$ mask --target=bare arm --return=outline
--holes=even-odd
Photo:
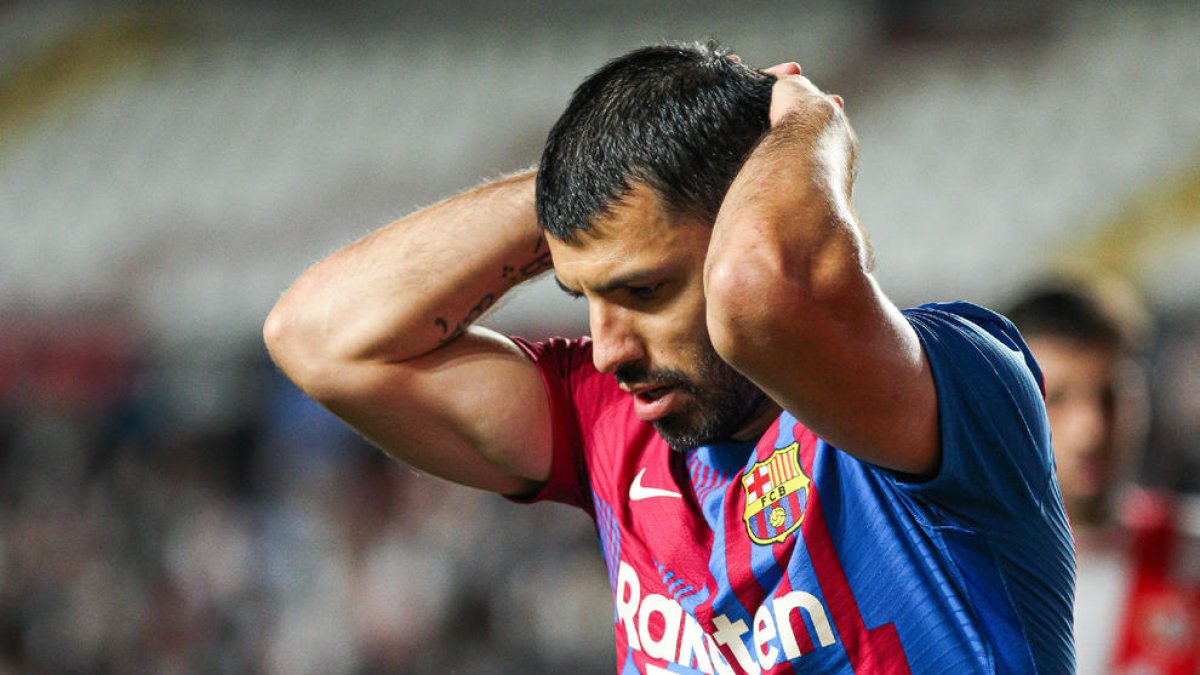
[[[879,288],[869,270],[869,251],[850,202],[856,140],[836,98],[826,96],[798,74],[777,81],[772,100],[772,127],[736,177],[718,215],[706,262],[705,276],[708,324],[713,344],[722,357],[823,438],[861,459],[900,471],[923,475],[935,470],[940,459],[936,390],[916,333]]]
[[[535,366],[506,338],[470,325],[506,291],[551,267],[549,252],[536,224],[532,171],[478,187],[387,225],[317,263],[300,277],[272,309],[263,331],[272,359],[298,386],[392,455],[420,469],[460,483],[508,494],[527,492],[549,475],[550,439],[549,407]]]

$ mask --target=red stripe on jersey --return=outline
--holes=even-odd
[[[800,612],[787,612],[790,627],[801,655],[807,654],[815,649],[811,634]],[[785,542],[775,544],[772,549],[778,567],[782,570],[787,570],[789,562],[792,557],[797,539],[796,537],[789,537]],[[785,573],[778,584],[775,597],[783,597],[794,590],[791,584],[789,575]],[[790,661],[786,661],[777,666],[772,672],[779,673],[795,673]],[[783,627],[777,627],[777,633],[783,631]],[[781,659],[787,658],[781,655]]]
[[[890,623],[868,630],[837,555],[832,536],[827,527],[814,480],[808,493],[807,515],[801,527],[802,534],[812,562],[815,574],[854,672],[910,674],[904,651],[894,625]],[[813,479],[813,463],[817,442],[816,435],[798,423],[794,429],[794,435],[800,446],[801,467]]]
[[[723,545],[726,559],[725,563],[726,573],[735,596],[744,605],[755,593],[742,588],[734,587],[733,579],[749,576],[752,583],[758,583],[752,574],[737,575],[733,570],[743,570],[750,572],[749,539],[744,533],[747,526],[742,517],[745,505],[746,492],[739,473],[723,485],[715,471],[712,489],[722,488],[724,495],[724,542],[716,543],[714,531],[707,527],[709,550],[715,545]],[[713,603],[718,598],[714,592],[694,609],[694,616],[703,626],[711,627],[715,616],[720,612],[714,610]],[[767,443],[766,439],[777,436],[780,421],[777,417],[760,440],[759,446]],[[727,660],[734,658],[727,650],[722,650]],[[739,546],[731,546],[730,542],[736,540]],[[758,605],[745,605],[753,608]],[[763,593],[760,588],[756,594]]]
[[[728,507],[725,511],[726,518],[725,529],[726,568],[734,594],[750,616],[761,603],[766,594],[753,572],[751,564],[751,542],[745,531],[747,526],[741,515],[740,509]]]
[[[735,506],[725,509],[725,567],[731,589],[748,616],[747,625],[753,630],[752,622],[756,610],[762,603],[767,594],[766,590],[754,574],[751,562],[752,543],[746,531],[747,525],[742,516],[744,505],[741,499],[734,499],[734,495],[745,495],[740,479],[731,483],[726,499]],[[738,663],[732,651],[721,645],[721,652],[729,663],[734,665]],[[756,516],[765,520],[765,515],[761,513]]]
[[[798,492],[791,492],[786,497],[789,505],[789,509],[795,519],[798,520],[803,517],[803,506],[800,501]]]

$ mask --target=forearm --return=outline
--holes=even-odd
[[[756,318],[769,321],[781,307],[774,302],[786,302],[793,311],[808,303],[829,302],[849,283],[860,283],[869,265],[869,251],[850,203],[855,139],[844,116],[827,100],[812,100],[780,117],[746,162],[728,191],[717,219],[706,262],[705,278],[711,330],[750,328]]]
[[[869,271],[869,250],[849,202],[856,144],[853,133],[835,101],[799,80],[777,82],[776,94],[795,94],[780,107],[785,111],[739,172],[721,208],[706,259],[706,305],[709,334],[718,355],[825,440],[860,459],[909,474],[928,475],[939,462],[937,399],[931,375],[915,332],[874,281]]]
[[[305,272],[282,297],[269,316],[263,333],[275,361],[295,380],[321,379],[321,372],[347,362],[403,362],[428,353],[456,337],[513,286],[550,267],[550,256],[535,222],[533,172],[527,172],[472,189],[401,219],[332,254]]]

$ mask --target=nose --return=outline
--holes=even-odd
[[[592,301],[589,306],[589,321],[592,339],[594,366],[601,372],[612,373],[623,364],[639,361],[645,357],[644,346],[635,328],[630,314],[619,307],[613,307],[600,301]]]

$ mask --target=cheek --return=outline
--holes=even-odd
[[[653,367],[670,369],[690,373],[695,371],[696,356],[699,352],[696,337],[678,323],[664,322],[645,334],[646,345]]]
[[[698,276],[694,279],[677,279],[675,290],[655,303],[633,309],[635,329],[645,348],[652,367],[690,372],[695,372],[695,356],[703,351],[703,347],[710,346],[706,325],[706,312],[702,282]]]
[[[698,300],[690,297],[684,298],[658,314],[652,320],[656,339],[663,347],[677,355],[694,355],[710,345],[706,324],[704,304],[702,294]]]

